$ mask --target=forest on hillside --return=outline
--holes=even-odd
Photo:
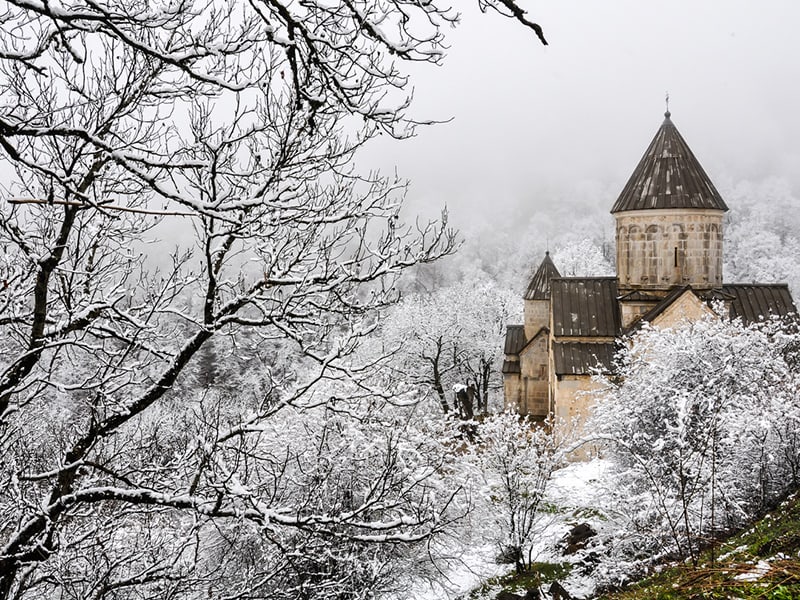
[[[408,184],[395,175],[358,171],[355,159],[378,136],[406,139],[427,122],[410,112],[412,84],[402,64],[441,62],[456,13],[439,0],[194,2],[165,0],[43,2],[23,0],[0,3],[0,155],[3,167],[0,234],[0,600],[263,598],[298,600],[439,597],[464,593],[484,577],[506,571],[528,572],[536,562],[561,552],[558,541],[573,519],[591,520],[595,538],[572,554],[581,594],[626,582],[668,557],[696,560],[703,545],[747,523],[797,486],[800,475],[798,331],[772,320],[750,326],[711,318],[663,333],[645,328],[618,361],[624,378],[609,378],[597,398],[597,418],[583,439],[563,428],[535,427],[502,409],[501,362],[505,327],[522,319],[522,289],[547,249],[563,275],[613,274],[613,234],[606,213],[613,199],[579,192],[501,232],[492,224],[455,232],[444,209],[439,220],[406,220],[400,215]],[[787,282],[800,294],[798,195],[787,182],[737,182],[723,193],[732,209],[726,226],[726,279]],[[532,43],[546,43],[542,30],[515,0],[478,0],[480,8],[530,32]],[[605,460],[582,471],[568,459],[583,442],[608,443]]]

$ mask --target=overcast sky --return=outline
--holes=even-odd
[[[385,168],[396,166],[400,174],[413,180],[408,206],[416,211],[448,204],[455,224],[530,213],[586,184],[599,190],[597,203],[608,210],[663,120],[665,92],[669,91],[672,119],[719,188],[743,179],[759,180],[772,176],[787,178],[797,193],[800,182],[800,8],[798,0],[676,0],[656,3],[639,0],[574,0],[522,1],[532,19],[541,24],[551,46],[541,47],[531,31],[493,14],[481,15],[470,0],[453,0],[463,14],[463,22],[450,36],[452,47],[443,67],[414,69],[417,116],[429,118],[453,118],[453,122],[420,131],[416,139],[400,143],[380,143],[372,147],[369,160]]]

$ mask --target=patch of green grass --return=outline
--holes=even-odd
[[[714,561],[709,550],[701,558],[699,568],[681,564],[664,569],[661,573],[617,593],[601,596],[606,600],[800,600],[800,499],[794,497],[744,531],[732,537],[713,551]],[[756,573],[756,565],[763,560],[770,566],[765,572]],[[749,572],[752,580],[741,577]]]
[[[542,501],[538,508],[538,512],[542,514],[559,514],[563,512],[563,509],[556,504],[550,502]]]
[[[536,562],[531,565],[529,572],[534,574],[539,577],[539,581],[543,584],[563,579],[571,572],[572,565],[566,562],[562,563],[556,563]]]
[[[572,567],[570,563],[559,563],[533,562],[529,569],[520,574],[513,572],[486,580],[480,587],[472,591],[466,596],[466,600],[477,600],[485,598],[492,598],[502,589],[524,595],[526,590],[545,585],[564,578],[568,575]]]
[[[593,521],[598,521],[603,522],[607,520],[605,514],[601,511],[592,508],[585,507],[574,510],[573,514],[573,519],[575,519],[574,525],[578,525],[578,522]]]
[[[740,535],[742,543],[748,546],[748,550],[751,555],[762,558],[773,556],[779,553],[785,554],[796,553],[800,546],[800,501],[796,500],[785,503],[778,509],[767,515],[744,534]]]

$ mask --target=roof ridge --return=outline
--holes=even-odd
[[[561,280],[559,281],[568,280],[616,280],[619,278],[616,276],[560,276],[551,278],[553,280]]]

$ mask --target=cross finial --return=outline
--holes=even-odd
[[[666,111],[664,114],[665,117],[668,118],[672,115],[671,114],[669,110],[669,93],[668,90],[665,94],[665,99]]]

